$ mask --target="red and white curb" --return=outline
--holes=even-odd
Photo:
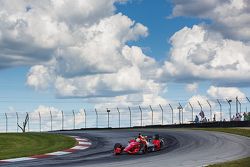
[[[90,147],[92,144],[87,138],[83,138],[76,136],[69,136],[76,139],[78,143],[77,145],[69,149],[64,150],[50,153],[39,155],[37,155],[26,157],[15,158],[9,159],[0,160],[0,163],[11,162],[15,162],[31,160],[39,159],[44,158],[55,156],[57,156],[69,154],[80,150],[84,150]]]

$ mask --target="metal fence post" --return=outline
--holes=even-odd
[[[183,125],[183,108],[181,104],[179,102],[180,108],[181,106],[181,111],[182,123]]]
[[[238,96],[236,96],[236,106],[235,104],[236,108],[236,114],[235,117],[237,115],[238,111]]]
[[[51,132],[53,128],[52,125],[52,114],[50,109],[50,118],[51,128]]]
[[[30,119],[29,114],[30,113],[26,112],[28,119],[28,131],[30,131],[30,125],[29,127],[30,121]]]
[[[7,113],[5,113],[6,123],[6,134],[8,131],[8,120]]]
[[[173,109],[170,103],[169,105],[172,112],[172,125],[173,123]]]
[[[198,101],[197,101],[199,105],[201,110],[200,113],[202,113],[203,112],[204,113],[204,117],[205,117],[205,113],[203,111],[203,108],[200,102]]]
[[[230,100],[226,99],[227,103],[228,101],[229,107],[229,121],[231,121],[231,104],[232,100]]]
[[[207,100],[206,100],[209,106],[210,110],[210,122],[214,121],[212,119],[212,108],[210,102]]]
[[[96,128],[98,128],[98,113],[96,108],[95,107],[96,119]]]
[[[190,108],[191,106],[192,114],[192,123],[194,123],[193,116],[193,107],[191,103],[189,101]]]
[[[218,98],[217,101],[220,107],[220,121],[222,121],[222,106]]]
[[[62,109],[61,111],[62,123],[61,121],[62,125],[62,130],[64,130],[64,113]]]
[[[16,115],[17,125],[16,123],[17,127],[17,131],[18,133],[18,129],[19,117],[17,112],[16,111]]]
[[[246,98],[249,103],[250,103],[250,100],[247,96]]]
[[[238,99],[238,102],[240,106],[240,116],[241,114],[241,103]]]
[[[177,108],[179,110],[179,124],[183,123],[183,119],[182,119],[182,121],[181,121],[181,111],[183,109],[180,103],[179,103],[179,106]],[[182,117],[183,118],[183,117]]]
[[[118,107],[117,106],[118,116],[119,127],[120,129],[120,112]]]
[[[40,112],[38,112],[39,116],[39,123],[40,133],[41,131],[41,117]]]
[[[142,116],[142,110],[139,104],[140,115],[141,127],[143,125]]]
[[[110,111],[107,107],[108,120],[108,129],[110,127],[109,124],[109,115]]]
[[[86,110],[84,108],[83,112],[84,110],[84,118],[85,122],[84,120],[85,124],[85,130],[86,128],[86,119],[87,113],[86,115]]]
[[[163,114],[163,109],[161,105],[162,104],[159,104],[160,110],[161,108],[162,116],[162,126],[164,121]]]
[[[246,98],[249,103],[250,103],[250,100],[247,96]],[[248,112],[247,107],[246,105],[246,114]]]
[[[72,111],[74,120],[73,121],[73,129],[75,129],[75,113],[73,109]]]
[[[151,111],[152,117],[151,115],[152,120],[151,121],[151,125],[153,125],[153,110],[150,104],[149,106]]]
[[[128,107],[130,115],[130,128],[131,126],[131,111],[130,107]]]

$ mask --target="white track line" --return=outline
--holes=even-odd
[[[90,146],[91,144],[91,142],[84,142],[80,141],[79,144],[88,145]]]
[[[59,151],[55,152],[54,152],[46,154],[47,155],[58,155],[56,156],[61,155],[70,154],[72,152]]]
[[[22,157],[20,158],[15,158],[9,159],[1,160],[1,162],[18,162],[20,161],[33,160],[37,158],[26,157]]]
[[[88,146],[76,146],[71,149],[79,150],[83,150],[89,148]]]

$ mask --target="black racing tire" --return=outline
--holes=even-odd
[[[120,143],[116,143],[114,146],[114,149],[118,148],[122,148],[122,145]]]
[[[142,143],[140,145],[140,151],[144,154],[148,152],[147,145],[146,145]]]
[[[163,148],[165,144],[163,139],[161,139],[160,146],[160,148]]]

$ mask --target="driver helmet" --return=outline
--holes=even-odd
[[[136,142],[140,142],[140,139],[138,138],[137,137]]]

